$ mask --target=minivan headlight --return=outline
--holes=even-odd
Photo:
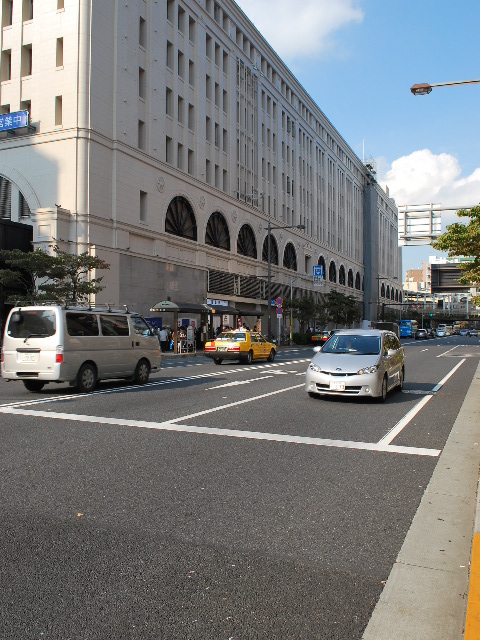
[[[321,367],[320,367],[313,362],[311,362],[308,367],[311,371],[315,372],[319,372],[318,373],[322,371]]]
[[[377,364],[373,366],[365,367],[357,371],[357,375],[371,374],[377,372],[379,368],[379,364],[377,362]]]

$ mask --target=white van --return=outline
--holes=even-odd
[[[147,384],[150,372],[159,370],[161,366],[161,354],[157,337],[152,332],[143,317],[138,314],[119,310],[48,305],[16,307],[11,310],[6,322],[1,357],[1,375],[6,381],[21,380],[29,391],[40,391],[47,382],[68,382],[82,392],[91,392],[95,387],[98,380],[122,378],[131,380],[138,384]]]

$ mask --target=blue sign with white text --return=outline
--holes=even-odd
[[[25,127],[27,127],[29,123],[29,111],[20,111],[16,112],[4,114],[0,114],[0,131],[10,130]]]
[[[316,265],[314,266],[313,267],[313,277],[316,278],[323,278],[323,266],[321,265]]]

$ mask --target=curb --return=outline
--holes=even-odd
[[[468,640],[478,640],[480,635],[480,504],[477,494],[480,459],[480,367],[479,363],[463,403],[386,584],[363,635],[363,640],[411,640],[416,637],[425,640],[458,640],[463,637],[464,627],[468,627]],[[473,569],[469,572],[470,557]],[[466,623],[467,604],[469,609]]]

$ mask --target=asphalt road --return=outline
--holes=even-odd
[[[5,640],[135,639],[149,640],[360,639],[399,551],[477,367],[480,350],[479,339],[454,337],[422,342],[406,342],[406,379],[404,393],[392,392],[384,405],[363,399],[309,399],[302,385],[312,349],[283,350],[272,365],[263,361],[247,366],[232,362],[217,366],[201,356],[164,361],[164,367],[144,388],[106,382],[92,395],[78,395],[65,385],[48,386],[38,395],[27,392],[21,383],[0,382],[1,488],[1,548],[0,637]]]

